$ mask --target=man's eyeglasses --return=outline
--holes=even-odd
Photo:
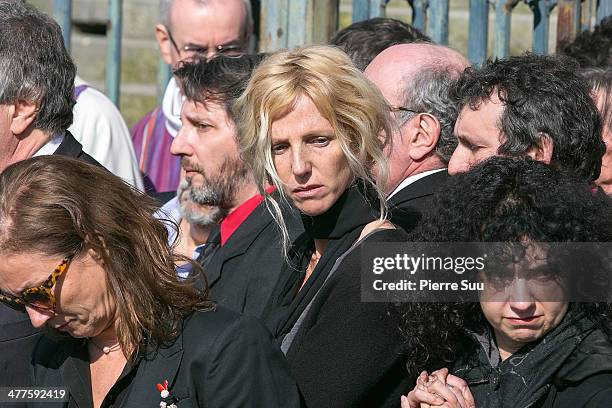
[[[418,111],[404,107],[400,106],[393,105],[389,105],[388,107],[390,112],[408,112],[416,114],[419,113]]]
[[[169,40],[179,55],[179,57],[189,59],[197,57],[209,59],[217,55],[235,56],[239,56],[244,53],[242,48],[239,44],[233,43],[222,45],[217,45],[211,50],[207,47],[194,44],[189,44],[179,47],[172,36],[170,29],[166,27],[166,32],[167,30]],[[212,55],[208,55],[212,52]]]
[[[26,311],[26,305],[42,311],[51,311],[55,312],[56,301],[54,296],[53,289],[57,281],[68,268],[73,256],[71,256],[64,259],[54,270],[46,281],[38,287],[29,288],[22,291],[21,295],[16,296],[0,293],[0,302],[7,304],[9,307],[22,312]]]

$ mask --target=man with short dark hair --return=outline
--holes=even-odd
[[[244,89],[252,71],[264,55],[246,55],[227,61],[222,57],[206,67],[206,60],[200,59],[184,65],[176,71],[175,76],[186,98],[182,110],[182,125],[172,143],[170,151],[178,157],[184,170],[175,196],[156,213],[157,218],[169,218],[180,227],[175,232],[174,225],[169,225],[169,243],[173,244],[176,239],[175,251],[180,254],[195,259],[200,255],[211,231],[231,210],[257,193],[247,168],[238,156],[234,140],[235,120],[231,104]],[[189,272],[179,268],[179,275]]]
[[[527,54],[489,62],[477,69],[469,69],[464,72],[453,89],[452,95],[460,110],[454,129],[458,144],[449,162],[449,174],[453,175],[464,171],[487,158],[495,155],[524,156],[572,171],[586,180],[593,181],[600,175],[601,160],[605,147],[601,137],[601,124],[597,109],[590,95],[587,83],[577,72],[577,64],[568,57]]]
[[[394,45],[399,44],[419,42],[424,43],[432,43],[431,39],[417,29],[401,21],[390,18],[378,17],[354,23],[336,33],[330,40],[330,44],[337,46],[347,53],[357,68],[363,72],[366,68],[375,57],[384,50]]]
[[[64,46],[60,27],[50,17],[19,0],[0,0],[0,172],[13,163],[35,156],[57,154],[76,158],[92,164],[99,165],[95,160],[83,151],[80,143],[66,130],[72,124],[74,99],[73,86],[76,69]],[[40,334],[32,325],[26,316],[0,303],[0,386],[29,386],[29,366],[30,358]]]
[[[576,59],[582,68],[586,68],[597,67],[601,68],[612,67],[612,16],[609,16],[604,19],[595,27],[593,31],[584,31],[577,36],[574,41],[568,44],[562,49],[561,53],[567,55]]]
[[[456,106],[448,95],[449,90],[463,69],[469,65],[468,61],[459,53],[447,47],[431,44],[401,44],[390,47],[379,54],[368,66],[363,74],[378,86],[388,103],[395,122],[390,142],[386,151],[389,161],[389,175],[386,189],[392,222],[408,231],[415,227],[425,209],[429,207],[434,193],[445,181],[447,176],[446,163],[456,143],[452,132],[457,113]]]
[[[216,55],[238,55],[248,51],[253,29],[252,11],[250,0],[160,0],[160,21],[154,28],[162,59],[173,69],[177,68],[180,62],[201,58],[209,59]],[[148,191],[160,193],[176,190],[180,177],[180,168],[179,159],[170,154],[170,146],[181,125],[180,116],[181,106],[184,99],[174,77],[167,85],[163,98],[162,105],[157,107],[140,119],[131,130],[135,151],[141,170],[145,177],[145,186]]]
[[[233,103],[244,91],[252,72],[262,56],[244,55],[240,57],[219,56],[207,62],[202,60],[184,65],[174,73],[186,97],[181,113],[182,126],[172,142],[171,153],[179,156],[185,176],[174,205],[180,205],[182,213],[186,215],[188,211],[206,216],[207,225],[200,224],[199,228],[209,234],[207,241],[199,243],[200,256],[197,260],[203,264],[212,298],[221,305],[245,314],[260,317],[283,270],[284,259],[282,250],[280,233],[258,190],[249,166],[241,160],[237,137],[236,114],[233,109]],[[296,238],[301,231],[301,223],[296,217],[292,223],[291,211],[287,209],[288,226],[291,237]]]

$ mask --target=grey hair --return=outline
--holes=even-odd
[[[602,121],[602,127],[605,128],[607,126],[610,131],[612,131],[612,67],[607,67],[606,69],[598,68],[589,68],[583,69],[579,72],[588,82],[592,92],[594,95],[600,91],[602,95],[602,99],[599,104],[598,108]]]
[[[428,113],[436,117],[440,124],[440,136],[434,152],[444,163],[448,162],[457,144],[454,134],[454,125],[458,115],[458,108],[449,96],[449,90],[462,72],[458,69],[453,67],[428,65],[410,77],[402,80],[402,86],[404,90],[402,106],[409,108],[421,113]],[[399,114],[399,124],[403,125],[416,114],[404,111]]]
[[[247,36],[252,33],[254,24],[253,17],[251,1],[249,0],[243,0],[243,4],[245,8],[245,19],[242,24],[241,31],[246,40],[248,40]],[[159,17],[160,23],[169,28],[171,28],[170,14],[170,10],[174,1],[175,0],[160,0],[159,4],[161,4],[159,8],[160,12]],[[193,0],[203,6],[204,6],[210,3],[210,0]]]
[[[21,101],[37,104],[37,113],[32,126],[49,134],[56,134],[64,131],[71,125],[73,118],[74,97],[73,93],[76,68],[64,46],[61,30],[59,26],[52,18],[19,0],[0,0],[0,104],[10,104]]]

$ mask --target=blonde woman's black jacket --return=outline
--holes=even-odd
[[[391,314],[387,303],[363,302],[361,298],[361,286],[362,268],[366,268],[361,255],[368,245],[404,242],[408,236],[400,229],[382,229],[369,234],[357,242],[365,225],[378,218],[375,202],[370,194],[364,192],[361,184],[357,183],[347,189],[331,208],[322,215],[311,217],[304,215],[302,219],[306,232],[293,245],[284,281],[277,287],[264,319],[285,354],[308,408],[354,408],[358,407],[399,408],[401,396],[412,389],[414,380],[409,378],[405,370],[404,342],[397,319]],[[314,250],[313,236],[320,239],[323,235],[328,241],[326,248],[309,278],[304,282],[306,268]]]
[[[177,398],[178,408],[224,408],[243,407],[292,408],[300,406],[298,391],[282,353],[274,344],[270,333],[254,318],[239,315],[219,306],[215,311],[197,312],[185,320],[182,332],[173,343],[147,355],[125,369],[102,403],[102,407],[122,407],[126,408],[159,407],[162,400],[156,385],[168,380],[170,393]],[[44,408],[88,408],[92,406],[91,390],[86,340],[75,339],[62,343],[55,343],[44,337],[37,347],[33,362],[35,386],[68,387],[70,394],[69,402],[52,404],[48,402],[28,406]]]

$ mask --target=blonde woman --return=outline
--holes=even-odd
[[[256,69],[243,96],[237,102],[240,143],[244,160],[252,165],[262,195],[271,181],[282,199],[287,199],[300,211],[306,233],[297,240],[287,253],[288,263],[284,281],[280,281],[265,318],[286,355],[308,407],[398,407],[402,391],[409,387],[400,353],[401,339],[384,303],[364,303],[360,301],[360,249],[365,242],[401,241],[405,235],[385,220],[386,210],[382,193],[387,171],[381,135],[389,135],[388,108],[379,91],[363,77],[344,53],[332,47],[312,46],[293,51],[273,54]],[[283,232],[286,228],[275,196],[267,195],[269,207]]]

